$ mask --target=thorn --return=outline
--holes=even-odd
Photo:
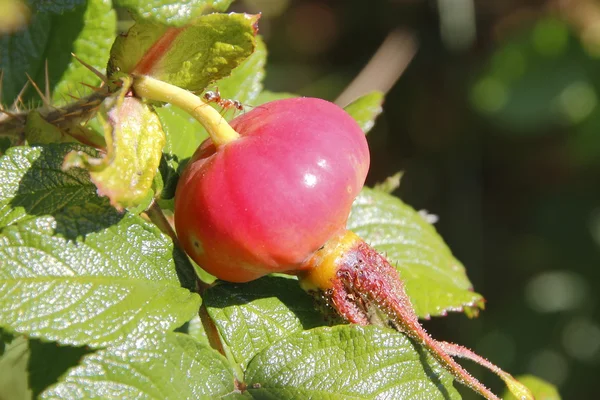
[[[46,107],[50,107],[50,103],[49,101],[41,91],[37,84],[35,82],[27,72],[25,72],[25,74],[32,85],[42,100],[44,104]]]
[[[82,113],[82,111],[78,109],[68,113],[67,113],[61,116],[64,118],[67,118],[72,116],[81,115]]]
[[[22,100],[22,96],[28,87],[29,85],[29,81],[27,81],[17,96],[17,97],[14,101],[11,107],[11,109],[14,109],[19,112],[20,111],[19,106],[19,102],[24,108],[25,106]]]
[[[17,119],[20,117],[18,115],[8,111],[4,109],[0,109],[0,113],[6,114],[7,115],[12,118]]]
[[[77,57],[74,53],[71,53],[72,56],[85,67],[92,72],[97,76],[104,82],[107,83],[107,77],[95,68]]]
[[[79,101],[82,99],[79,97],[77,97],[70,94],[65,94],[68,96],[77,101]]]
[[[45,96],[48,100],[49,101],[49,105],[51,105],[51,101],[50,88],[49,71],[48,66],[48,61],[46,58],[45,63]]]
[[[100,86],[98,87],[88,84],[84,82],[80,82],[80,84],[91,89],[96,92],[100,92],[103,88],[104,83]]]

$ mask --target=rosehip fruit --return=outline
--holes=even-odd
[[[315,98],[294,98],[267,103],[233,120],[225,135],[220,135],[218,123],[208,120],[213,133],[197,150],[181,176],[175,196],[175,226],[181,244],[189,256],[210,273],[223,280],[234,282],[246,282],[274,272],[286,272],[298,275],[301,286],[330,309],[350,322],[361,325],[376,324],[397,329],[422,345],[459,381],[489,399],[500,400],[451,357],[466,357],[490,369],[506,381],[510,389],[522,399],[533,399],[528,390],[508,374],[464,347],[435,340],[420,325],[398,272],[384,257],[345,227],[352,203],[364,183],[369,164],[368,146],[361,128],[347,113],[334,104]]]
[[[273,272],[283,272],[297,269],[333,236],[344,230],[353,200],[362,188],[369,166],[369,152],[365,136],[356,122],[342,109],[332,103],[317,98],[295,98],[271,102],[256,108],[234,119],[230,125],[241,137],[217,148],[209,138],[200,146],[183,172],[178,185],[175,199],[175,226],[183,248],[199,265],[220,279],[235,282],[249,281]]]

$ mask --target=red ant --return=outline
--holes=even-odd
[[[215,103],[222,107],[225,111],[232,108],[239,111],[244,111],[244,107],[240,101],[236,100],[226,99],[222,98],[218,88],[214,91],[207,91],[203,96],[205,101]]]

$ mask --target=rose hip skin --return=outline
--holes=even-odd
[[[178,184],[175,203],[175,226],[182,245],[188,254],[207,271],[221,279],[234,282],[249,281],[273,272],[283,272],[297,269],[333,236],[343,230],[354,199],[363,185],[369,166],[369,154],[366,140],[359,126],[345,111],[330,102],[312,98],[296,98],[270,102],[234,119],[230,124],[242,137],[217,148],[209,139],[200,146],[185,169]]]

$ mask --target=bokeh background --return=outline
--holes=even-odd
[[[458,314],[425,323],[434,336],[467,345],[514,374],[532,373],[557,385],[564,399],[600,399],[600,104],[600,1],[594,0],[246,0],[235,3],[234,9],[263,13],[260,26],[270,51],[266,88],[335,100],[362,70],[361,83],[349,96],[379,86],[389,88],[382,116],[368,137],[372,152],[372,167],[367,183],[371,185],[401,170],[404,174],[397,195],[417,209],[424,209],[439,216],[438,229],[457,257],[465,264],[474,287],[487,298],[487,308],[475,321]],[[499,392],[502,383],[481,370],[478,376]],[[385,40],[386,45],[370,65],[369,61]],[[464,399],[474,398],[468,391]]]

